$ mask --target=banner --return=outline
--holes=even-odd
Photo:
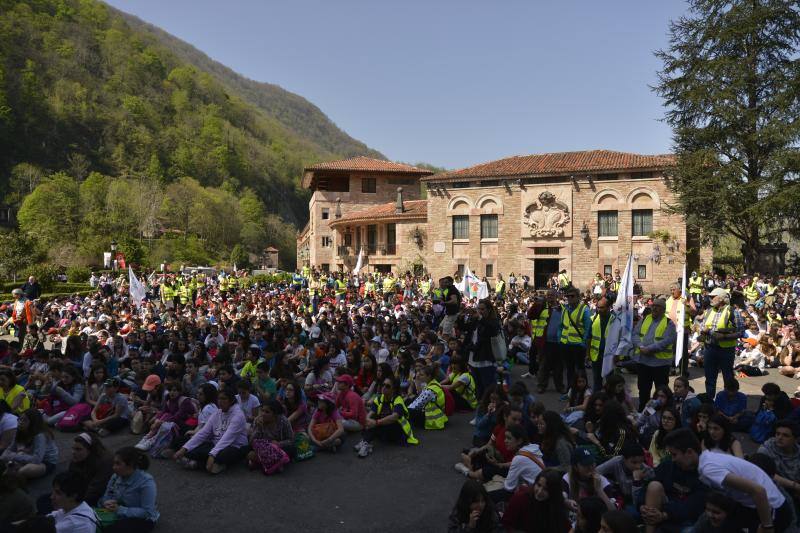
[[[470,299],[472,298],[483,299],[489,297],[488,284],[482,281],[476,276],[472,272],[467,265],[462,282],[455,283],[455,286],[459,291],[463,293],[465,297]]]
[[[103,262],[104,268],[111,268],[112,264],[111,263],[112,259],[112,255],[111,252],[104,252],[103,255]]]
[[[146,296],[146,289],[142,283],[138,279],[135,275],[131,267],[128,267],[129,271],[129,292],[132,302],[137,308],[141,308],[142,302]]]
[[[675,345],[676,350],[675,361],[675,365],[677,368],[680,364],[684,351],[685,320],[686,308],[685,302],[687,297],[686,284],[686,265],[684,262],[683,272],[681,280],[681,292],[682,300],[676,311],[676,331],[677,337]]]
[[[353,270],[353,274],[357,276],[363,265],[363,247],[361,247],[359,253],[358,257],[357,262],[354,269]]]
[[[618,355],[627,355],[632,349],[632,333],[634,312],[633,305],[633,264],[632,255],[629,255],[624,273],[616,300],[613,306],[613,315],[612,322],[609,326],[603,357],[602,375],[606,376],[614,370],[614,357]]]

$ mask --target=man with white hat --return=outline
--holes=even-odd
[[[735,350],[739,338],[743,337],[745,330],[744,322],[739,311],[729,304],[730,298],[728,292],[720,286],[710,292],[711,300],[711,307],[705,311],[701,322],[702,326],[700,338],[704,344],[704,364],[706,395],[710,401],[714,398],[718,374],[721,370],[725,383],[734,379],[733,369]]]
[[[34,324],[36,320],[36,309],[32,301],[25,297],[22,289],[17,288],[12,291],[12,295],[14,299],[11,315],[3,325],[4,328],[13,323],[15,327],[20,345],[24,340],[28,325]]]

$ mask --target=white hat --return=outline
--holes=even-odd
[[[717,287],[711,291],[710,296],[714,297],[717,296],[722,296],[726,297],[728,296],[728,292],[724,289],[720,287]]]

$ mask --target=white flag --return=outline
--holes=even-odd
[[[361,269],[363,265],[363,245],[360,249],[358,257],[357,262],[353,271],[354,276],[355,275],[359,275],[358,274]]]
[[[682,358],[684,349],[685,321],[685,316],[686,310],[685,301],[687,296],[686,291],[686,265],[684,262],[683,272],[681,280],[681,289],[682,301],[674,304],[675,305],[679,305],[676,310],[676,317],[677,323],[675,324],[677,337],[675,346],[676,350],[675,361],[675,367],[679,366]]]
[[[142,302],[146,295],[146,289],[142,283],[138,280],[133,271],[131,266],[129,266],[129,291],[130,297],[133,303],[137,308],[141,308]]]
[[[468,298],[472,298],[476,296],[474,289],[474,283],[479,281],[472,272],[468,265],[465,268],[463,291]]]
[[[633,289],[634,283],[632,270],[633,266],[632,255],[629,255],[627,263],[618,293],[616,301],[613,306],[613,320],[609,327],[603,358],[602,376],[606,376],[614,370],[614,356],[627,354],[633,347],[631,339],[632,335],[634,311],[633,306]]]

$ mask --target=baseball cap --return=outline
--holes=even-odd
[[[154,390],[157,386],[161,384],[161,379],[157,374],[152,374],[147,376],[141,389],[148,392]]]
[[[120,385],[120,380],[117,378],[109,378],[104,382],[104,386],[109,387],[109,386],[114,387],[119,387]]]
[[[347,385],[352,387],[354,385],[354,381],[352,376],[348,374],[344,374],[340,376],[337,376],[335,379],[336,382],[343,382],[349,384]]]
[[[574,465],[590,466],[596,464],[596,460],[594,456],[591,451],[587,448],[583,447],[578,447],[573,451],[571,459],[571,464]]]
[[[728,292],[724,289],[720,287],[717,287],[710,292],[710,296],[714,297],[719,296],[728,296]]]

